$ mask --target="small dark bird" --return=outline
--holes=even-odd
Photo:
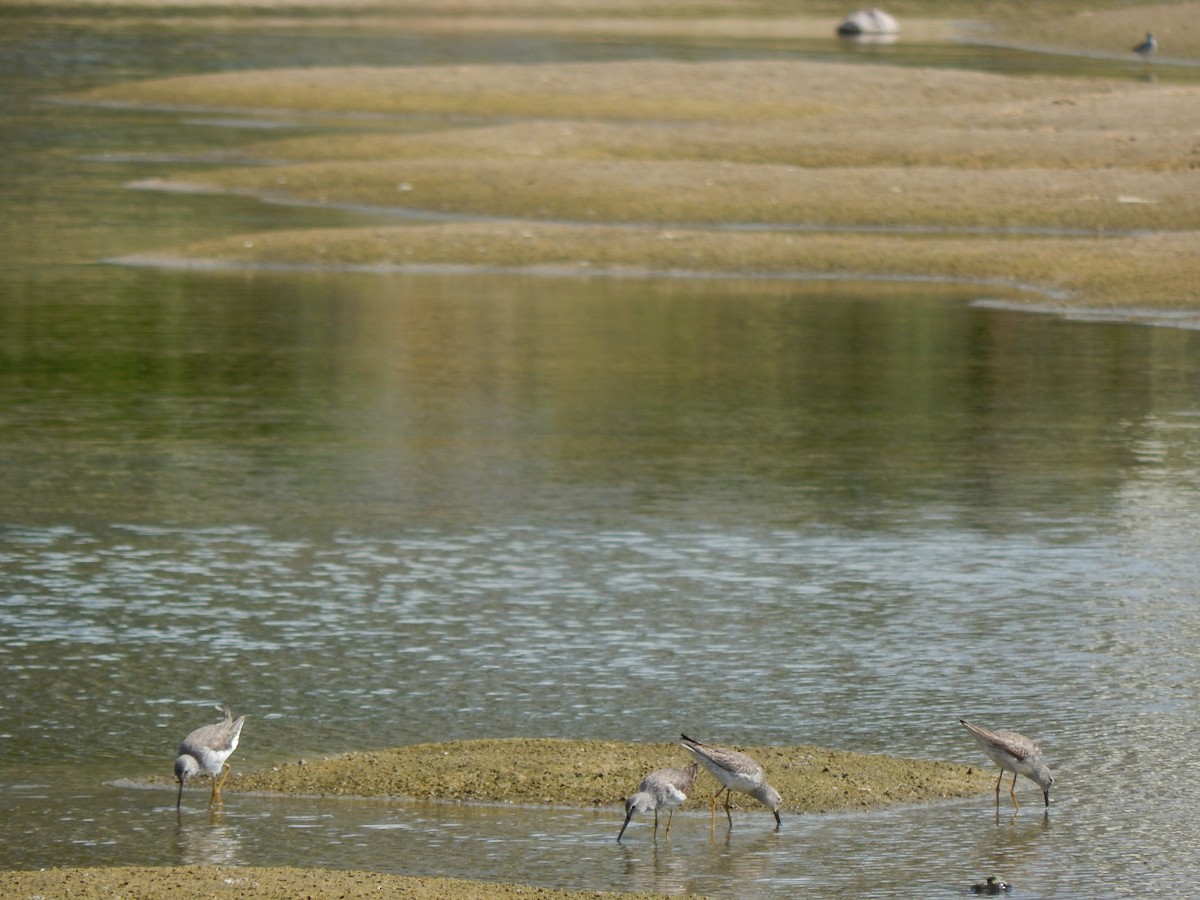
[[[1147,32],[1145,40],[1132,48],[1132,52],[1136,53],[1144,59],[1148,59],[1158,49],[1158,42],[1152,32]]]

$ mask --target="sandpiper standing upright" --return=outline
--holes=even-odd
[[[222,805],[220,791],[228,775],[229,767],[226,761],[238,745],[245,715],[234,719],[230,710],[226,705],[222,722],[206,725],[191,732],[179,746],[174,766],[175,775],[178,782],[177,809],[181,806],[184,784],[187,778],[203,773],[212,775],[213,783],[209,806]]]
[[[733,791],[748,794],[770,809],[774,815],[778,827],[782,826],[778,809],[782,802],[780,794],[767,783],[762,766],[747,754],[694,740],[681,734],[683,747],[724,786],[712,799],[712,817],[715,824],[716,799],[723,791],[726,795],[724,806],[731,829],[732,817],[730,811],[730,796]]]
[[[1145,59],[1147,59],[1158,50],[1158,43],[1155,35],[1151,32],[1147,32],[1144,40],[1140,43],[1131,49],[1135,53]]]
[[[1049,807],[1049,790],[1055,779],[1043,760],[1038,746],[1030,739],[1018,733],[1005,731],[994,731],[971,723],[960,718],[960,722],[973,735],[983,752],[999,766],[1001,771],[996,786],[996,801],[998,807],[1000,786],[1006,770],[1014,773],[1010,793],[1015,808],[1020,809],[1015,793],[1015,786],[1018,774],[1024,775],[1039,785],[1043,790],[1045,805]]]

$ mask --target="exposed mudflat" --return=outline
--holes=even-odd
[[[553,269],[570,272],[923,278],[1025,286],[1030,304],[1117,309],[1196,309],[1200,304],[1200,150],[1192,123],[1200,86],[1157,82],[1151,62],[1142,81],[1008,76],[970,71],[788,59],[660,61],[284,69],[206,74],[109,85],[74,96],[74,102],[193,109],[330,124],[329,134],[253,143],[209,157],[201,169],[181,164],[136,188],[234,193],[280,202],[388,211],[398,215],[397,227],[214,235],[212,240],[124,260],[133,263],[377,269]],[[408,29],[644,35],[667,41],[714,37],[752,41],[767,24],[781,35],[832,35],[833,19],[822,6],[801,14],[763,3],[760,16],[689,6],[635,14],[615,3],[551,4],[538,11],[473,0],[458,19],[437,16],[417,2],[403,4]],[[984,38],[1005,41],[1025,33],[1074,54],[1128,56],[1132,74],[1142,65],[1128,50],[1147,26],[1157,29],[1164,65],[1200,61],[1200,3],[1101,9],[1056,5],[1057,13],[1015,17],[1002,6],[980,6]],[[953,12],[912,9],[902,40],[945,41],[956,29]],[[370,21],[370,27],[398,27],[397,20]]]
[[[267,770],[230,775],[224,791],[262,791],[324,796],[405,797],[460,801],[619,807],[645,774],[656,768],[688,764],[692,760],[679,745],[552,739],[504,739],[463,741],[351,753],[322,760],[286,763]],[[769,781],[784,795],[783,812],[806,813],[865,808],[978,794],[991,788],[994,778],[976,766],[795,746],[743,748],[763,765]],[[702,773],[688,805],[704,803],[720,788],[716,780]],[[743,807],[770,815],[753,801],[742,798]]]

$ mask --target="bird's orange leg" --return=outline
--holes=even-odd
[[[219,806],[223,805],[223,801],[221,797],[221,790],[232,767],[227,762],[223,767],[220,777],[214,776],[213,781],[212,793],[210,799],[210,806]]]

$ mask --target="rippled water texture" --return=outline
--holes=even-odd
[[[23,164],[1,189],[9,210],[0,291],[0,796],[0,866],[205,863],[326,865],[621,890],[701,891],[720,896],[956,896],[990,873],[1017,883],[1021,897],[1186,895],[1198,874],[1195,783],[1200,580],[1200,332],[1059,320],[982,305],[964,288],[841,284],[137,271],[88,261],[198,237],[209,229],[327,224],[341,215],[214,198],[147,195],[120,187],[146,164],[101,162],[104,151],[190,148],[239,139],[223,127],[41,104],[38,93],[186,67],[201,37],[28,31],[6,32],[5,153]],[[681,730],[728,743],[814,744],[986,764],[955,718],[1021,729],[1040,740],[1058,779],[1048,814],[1027,782],[1019,815],[990,798],[865,814],[787,817],[777,834],[766,811],[750,808],[710,840],[707,811],[678,814],[668,843],[639,819],[617,846],[621,812],[228,796],[225,813],[210,816],[194,791],[176,816],[173,792],[132,786],[150,774],[168,775],[175,744],[222,700],[251,715],[235,761],[250,767],[353,749],[467,737],[543,736],[668,741]],[[214,66],[372,59],[383,47],[348,39],[325,46],[212,34]],[[515,46],[476,48],[482,58],[501,58]]]

